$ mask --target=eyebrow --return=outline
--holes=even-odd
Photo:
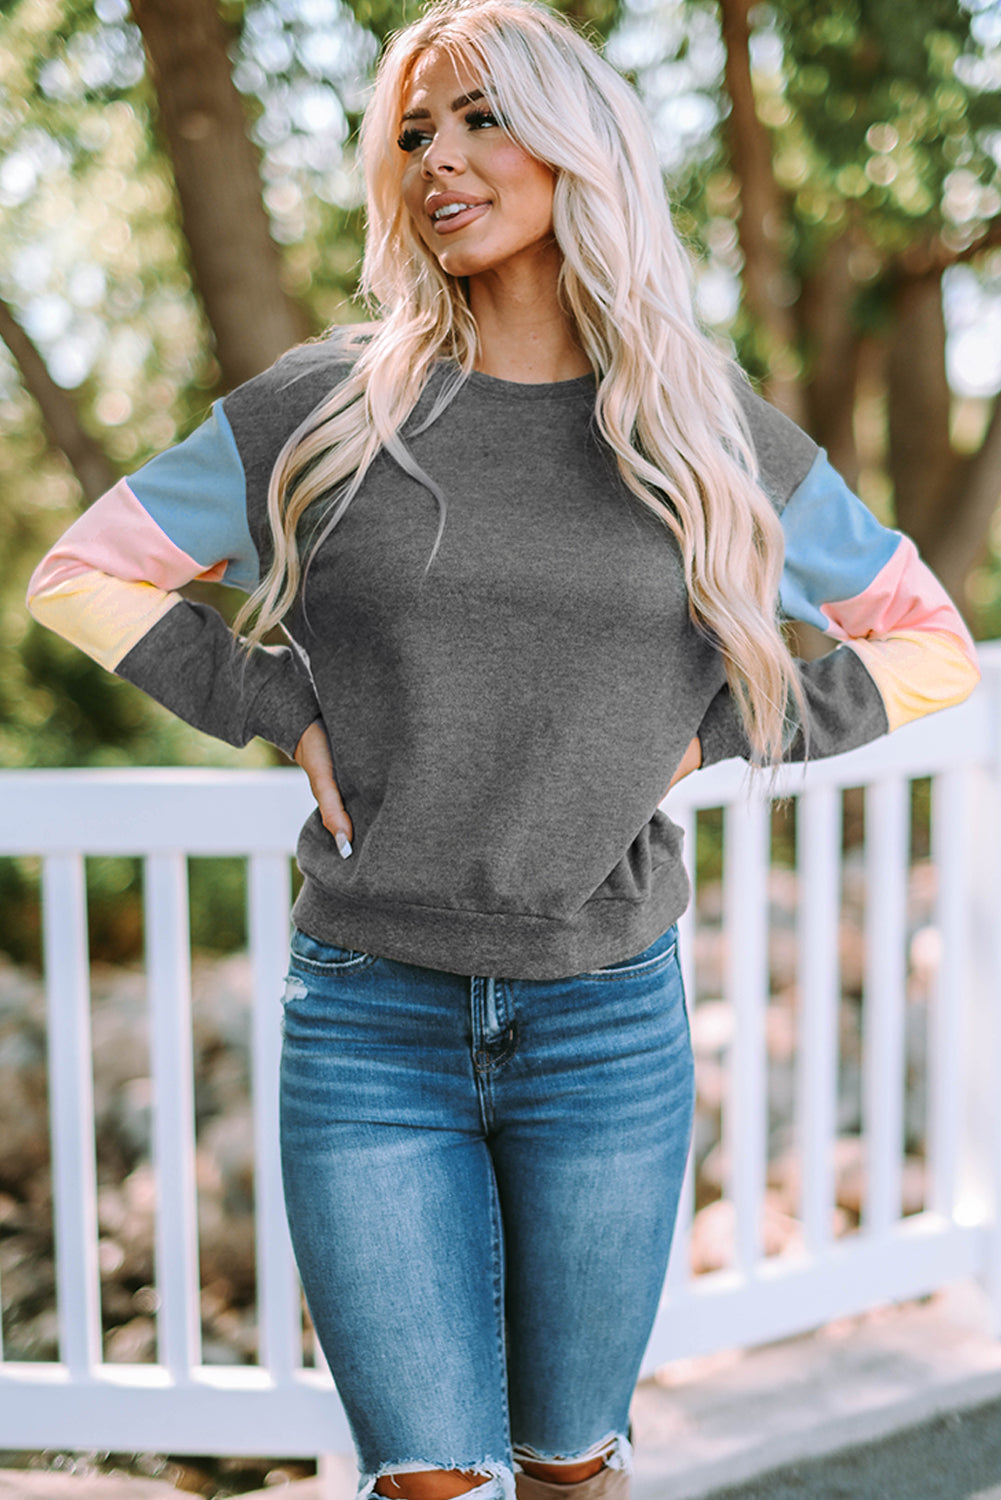
[[[477,89],[468,93],[462,94],[452,101],[449,107],[452,112],[456,112],[470,104],[485,98],[484,91]],[[417,108],[406,112],[401,117],[402,122],[413,120],[430,118],[430,111],[425,108]]]

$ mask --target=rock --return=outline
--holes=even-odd
[[[797,920],[799,897],[799,876],[795,870],[784,866],[776,865],[769,870],[767,883],[769,907],[769,919],[773,928],[794,928]]]
[[[41,1175],[47,1175],[50,1156],[45,1035],[38,1023],[28,1016],[20,1020],[8,1013],[0,1022],[0,1190],[23,1201],[32,1181]]]
[[[152,1318],[137,1315],[121,1326],[114,1328],[105,1336],[104,1345],[105,1359],[110,1363],[151,1363],[156,1361],[156,1325]]]
[[[237,1108],[212,1120],[203,1131],[201,1149],[214,1163],[220,1177],[224,1204],[227,1214],[245,1214],[253,1212],[254,1188],[253,1114],[249,1102],[244,1102]]]
[[[121,1188],[120,1205],[123,1212],[114,1232],[115,1239],[122,1249],[124,1256],[119,1274],[126,1283],[150,1283],[154,1279],[156,1182],[152,1167],[149,1163],[141,1163],[125,1180]],[[105,1198],[106,1205],[111,1201]]]
[[[773,992],[788,989],[796,983],[798,975],[799,959],[799,939],[795,930],[773,927],[769,933],[768,950],[771,988]]]
[[[50,1244],[41,1243],[35,1233],[21,1233],[0,1239],[0,1280],[5,1306],[15,1310],[19,1318],[29,1317],[43,1310],[55,1299],[55,1273]]]
[[[857,996],[861,995],[864,987],[865,957],[866,948],[864,932],[860,924],[850,919],[847,913],[843,913],[838,935],[838,952],[842,994]]]
[[[229,1283],[235,1300],[244,1304],[254,1298],[256,1284],[256,1250],[254,1221],[250,1214],[234,1216],[225,1212],[220,1198],[201,1195],[198,1212],[201,1272],[204,1282],[222,1279]]]
[[[173,1486],[158,1481],[96,1473],[87,1474],[26,1470],[0,1470],[0,1500],[177,1500],[177,1491]]]
[[[153,1082],[148,1076],[138,1076],[127,1080],[108,1099],[102,1124],[112,1129],[126,1159],[132,1163],[150,1154],[152,1137]]]
[[[938,868],[929,860],[923,860],[915,863],[910,869],[908,883],[908,906],[916,925],[922,925],[933,920],[938,898]]]
[[[28,971],[13,965],[5,953],[0,953],[0,1022],[10,1018],[20,1021],[30,1019],[40,1026],[44,1026],[45,1016],[45,997],[43,987],[39,979]]]
[[[148,1076],[150,1069],[146,978],[142,971],[95,964],[92,970],[91,983],[92,1000],[91,1023],[94,1069],[95,1108],[99,1118],[103,1117],[116,1093],[129,1080]]]
[[[691,1018],[691,1030],[693,1049],[698,1058],[704,1054],[721,1053],[728,1049],[732,1042],[734,1029],[733,1007],[729,1002],[721,999],[700,1000],[694,1008]]]
[[[927,1163],[921,1158],[909,1155],[905,1159],[902,1166],[901,1183],[902,1211],[904,1215],[909,1215],[922,1211],[926,1205],[927,1176]]]
[[[864,1201],[866,1182],[866,1144],[862,1137],[855,1135],[839,1137],[835,1142],[834,1157],[835,1187],[837,1204],[851,1213],[857,1220],[861,1217]]]
[[[58,1316],[55,1306],[51,1305],[33,1316],[25,1316],[21,1309],[13,1307],[8,1321],[10,1332],[5,1336],[4,1359],[34,1361],[54,1361],[59,1359],[59,1339]]]
[[[116,1235],[121,1231],[126,1221],[128,1211],[123,1190],[115,1185],[105,1184],[99,1188],[97,1198],[98,1225],[101,1231],[110,1235]]]
[[[252,971],[249,957],[245,954],[237,954],[224,959],[196,957],[192,966],[193,1031],[196,1048],[206,1054],[223,1047],[246,1058],[249,1052],[251,1016]]]
[[[693,1218],[690,1246],[691,1268],[696,1275],[733,1266],[735,1260],[736,1232],[735,1210],[732,1201],[721,1198],[699,1210]],[[802,1251],[802,1231],[799,1222],[787,1214],[771,1194],[766,1193],[761,1222],[762,1247],[766,1256],[797,1253]]]

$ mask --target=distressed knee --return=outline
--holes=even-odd
[[[375,1492],[392,1500],[450,1500],[488,1482],[492,1476],[474,1471],[429,1469],[407,1471],[384,1475],[378,1479],[375,1485]]]
[[[525,1478],[518,1489],[519,1500],[556,1500],[546,1486],[587,1486],[579,1491],[579,1497],[587,1496],[594,1500],[608,1500],[614,1495],[624,1500],[629,1490],[629,1477],[632,1467],[632,1451],[628,1435],[612,1432],[575,1456],[562,1457],[558,1454],[546,1453],[527,1445],[514,1444],[514,1456]]]

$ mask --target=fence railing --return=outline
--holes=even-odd
[[[277,1089],[279,1002],[286,963],[291,849],[311,799],[299,772],[126,771],[0,773],[0,855],[41,857],[60,1361],[0,1360],[0,1447],[307,1455],[350,1448],[344,1413],[323,1364],[304,1368],[301,1299],[285,1227],[278,1158]],[[730,1021],[722,1062],[722,1193],[731,1213],[728,1264],[697,1276],[689,1270],[696,1183],[690,1168],[662,1305],[647,1351],[646,1371],[678,1357],[777,1339],[884,1302],[916,1297],[972,1273],[988,1286],[1001,1328],[1001,1112],[997,1100],[1001,1075],[1001,645],[983,648],[984,681],[969,702],[843,757],[784,771],[775,785],[731,761],[678,784],[665,805],[686,830],[690,858],[705,810],[723,809],[720,943],[726,951],[719,1000]],[[252,1056],[258,1353],[256,1365],[206,1365],[201,1351],[187,861],[193,855],[239,855],[247,858],[249,947],[253,972]],[[102,854],[142,857],[153,1108],[152,1151],[156,1183],[157,1363],[103,1361],[84,857]],[[779,1254],[766,1252],[762,1230],[769,1161],[769,881],[772,799],[781,794],[794,810],[796,890],[796,1039],[791,1123],[799,1185],[797,1242]],[[865,960],[862,1005],[860,1145],[865,1167],[859,1225],[837,1233],[834,1217],[838,1098],[843,792],[864,787]],[[936,873],[937,977],[927,1015],[927,1113],[923,1208],[905,1214],[902,1195],[908,881],[912,782],[930,777],[930,858]],[[682,950],[696,1033],[699,1014],[699,888],[683,923]]]

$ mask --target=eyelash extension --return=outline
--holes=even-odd
[[[416,149],[421,142],[429,138],[426,133],[412,127],[403,131],[397,139],[397,145],[403,151],[409,153]]]
[[[424,141],[430,139],[427,132],[415,127],[410,127],[403,131],[397,139],[397,146],[406,153],[412,152]],[[497,126],[501,123],[492,111],[483,108],[471,109],[464,115],[464,122],[470,127],[476,129],[486,126]]]

